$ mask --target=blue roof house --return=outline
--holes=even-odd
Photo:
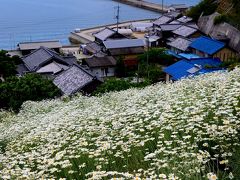
[[[216,71],[223,70],[220,66],[222,63],[220,59],[216,58],[196,58],[198,59],[184,60],[178,61],[178,62],[164,69],[164,71],[166,74],[166,81],[170,81],[171,80],[176,81],[187,77],[196,76],[202,74],[208,73]]]
[[[225,43],[213,39],[205,36],[201,36],[193,41],[189,46],[189,47],[193,53],[201,57],[207,57],[218,58],[222,60],[222,61],[226,61],[236,55],[236,52],[228,48]]]

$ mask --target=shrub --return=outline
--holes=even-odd
[[[29,100],[38,101],[49,98],[52,98],[59,95],[60,93],[59,89],[49,80],[43,78],[39,75],[35,74],[28,74],[21,78],[15,77],[11,77],[7,78],[5,82],[0,83],[0,108],[13,109],[11,110],[18,111],[21,106],[23,102]]]
[[[7,51],[0,51],[0,75],[2,75],[4,79],[5,78],[6,78],[16,74],[16,65],[20,63],[21,62],[19,57],[17,56],[11,57],[7,56]]]
[[[215,25],[220,24],[224,22],[228,22],[228,19],[226,15],[220,15],[216,17],[215,16],[214,23]]]
[[[162,65],[170,65],[174,63],[174,61],[172,57],[172,56],[169,55],[165,53],[166,49],[162,48],[152,48],[147,52],[146,52],[138,57],[138,58],[140,62],[145,62],[146,64],[147,60],[147,56],[149,56],[148,63],[156,63]]]
[[[102,84],[101,84],[93,94],[95,95],[102,94],[107,92],[116,91],[120,91],[128,89],[134,87],[140,87],[138,88],[144,87],[150,84],[148,81],[143,82],[139,83],[134,83],[129,80],[120,79],[114,78],[112,78],[107,80]]]

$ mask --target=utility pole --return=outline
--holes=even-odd
[[[148,34],[146,37],[147,42],[146,40],[147,44],[147,76],[149,80],[149,40],[150,36]]]
[[[162,13],[164,9],[164,0],[162,0]]]
[[[115,18],[117,21],[117,31],[118,33],[119,26],[120,12],[120,6],[119,5],[115,7],[117,10],[117,16],[116,14]]]

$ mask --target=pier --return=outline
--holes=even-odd
[[[160,13],[164,13],[168,11],[169,7],[159,4],[149,2],[141,0],[114,0],[114,1],[125,4],[140,8],[156,12]]]

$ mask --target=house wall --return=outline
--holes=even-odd
[[[221,59],[223,61],[227,61],[232,58],[235,57],[236,57],[236,53],[230,49],[229,48],[225,48],[213,55],[213,57],[215,57],[216,59],[216,57]]]
[[[194,49],[193,52],[194,53],[201,57],[207,57],[205,58],[209,57],[218,58],[223,61],[227,61],[232,58],[235,57],[236,57],[236,53],[232,50],[228,48],[223,48],[223,49],[219,51],[215,54],[214,55],[210,55]]]
[[[197,32],[193,34],[188,37],[189,38],[197,38],[201,36],[202,34],[199,32]]]
[[[100,78],[108,77],[112,77],[115,76],[115,68],[113,67],[98,67],[100,68],[95,68],[91,69],[91,72],[95,75]]]
[[[168,74],[166,74],[166,82],[169,82],[170,80],[170,75]]]

